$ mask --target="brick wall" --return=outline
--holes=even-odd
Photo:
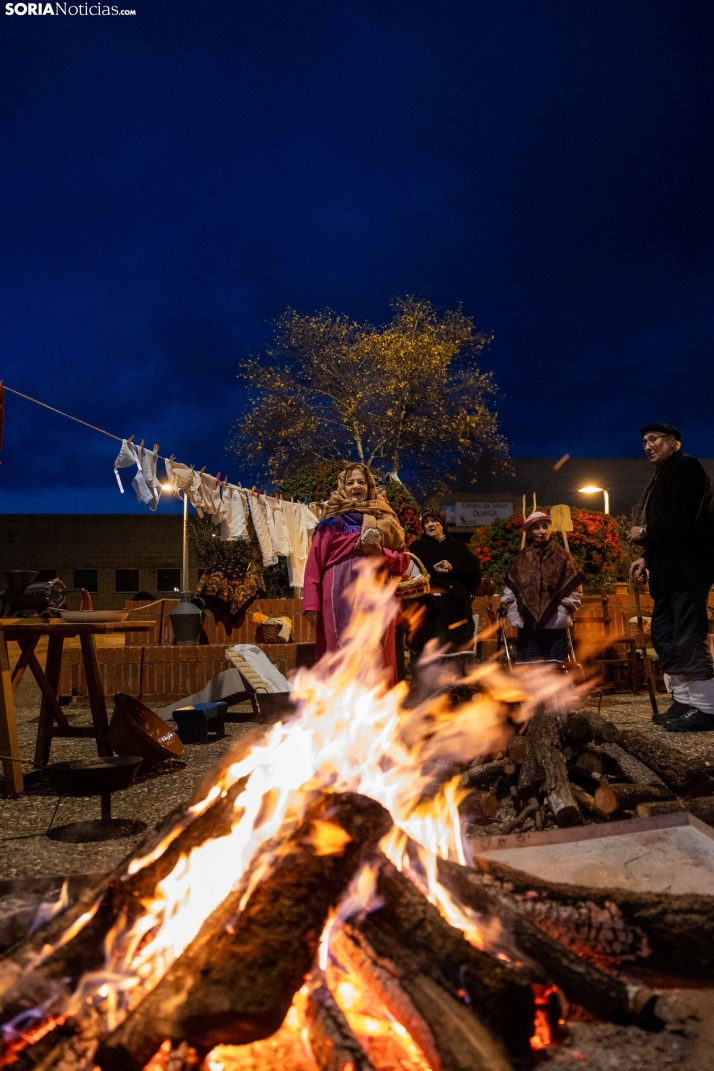
[[[0,569],[53,569],[67,587],[74,587],[74,569],[98,569],[98,593],[94,598],[95,606],[103,609],[123,607],[127,593],[115,593],[115,569],[139,569],[139,588],[155,594],[157,568],[180,568],[182,548],[182,517],[178,515],[147,515],[72,515],[10,514],[0,515]],[[196,560],[190,555],[190,580],[192,591],[196,586],[198,577]]]

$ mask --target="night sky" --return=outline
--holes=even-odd
[[[273,321],[289,304],[304,312],[327,308],[383,323],[395,294],[420,294],[442,308],[461,304],[481,329],[496,335],[482,363],[496,374],[504,430],[515,456],[640,456],[639,424],[667,419],[683,429],[687,451],[713,458],[714,11],[709,0],[558,0],[373,0],[192,0],[129,0],[137,17],[2,15],[0,374],[7,384],[116,433],[161,444],[161,452],[246,482],[252,475],[225,449],[246,397],[236,375],[239,361],[267,343]],[[141,512],[132,491],[120,497],[111,468],[118,444],[8,394],[0,482],[0,509],[9,512]]]

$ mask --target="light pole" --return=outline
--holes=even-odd
[[[188,543],[188,499],[185,491],[179,492],[183,497],[183,516],[182,549],[181,586],[181,592],[189,592],[189,566]],[[162,484],[162,490],[176,494],[170,484]]]
[[[607,490],[601,487],[590,485],[579,488],[579,493],[589,494],[598,493],[603,493],[604,497],[604,514],[610,514],[609,498],[609,494]]]

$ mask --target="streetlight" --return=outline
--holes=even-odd
[[[603,493],[604,497],[604,514],[610,514],[609,499],[609,494],[607,490],[601,487],[590,485],[579,488],[579,493],[589,494],[598,493]]]
[[[189,566],[188,543],[188,498],[185,492],[180,492],[183,498],[183,521],[182,544],[181,592],[188,592],[189,588]],[[177,494],[169,483],[161,485],[162,491],[171,492]]]

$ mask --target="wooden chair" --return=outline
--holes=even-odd
[[[603,683],[615,685],[615,673],[619,668],[626,671],[633,694],[640,694],[640,670],[635,636],[630,634],[626,624],[625,613],[612,597],[605,595],[583,596],[581,608],[577,612],[574,619],[573,642],[581,649],[591,645],[595,652],[589,659],[602,667]],[[583,660],[582,655],[578,653],[579,662]]]

